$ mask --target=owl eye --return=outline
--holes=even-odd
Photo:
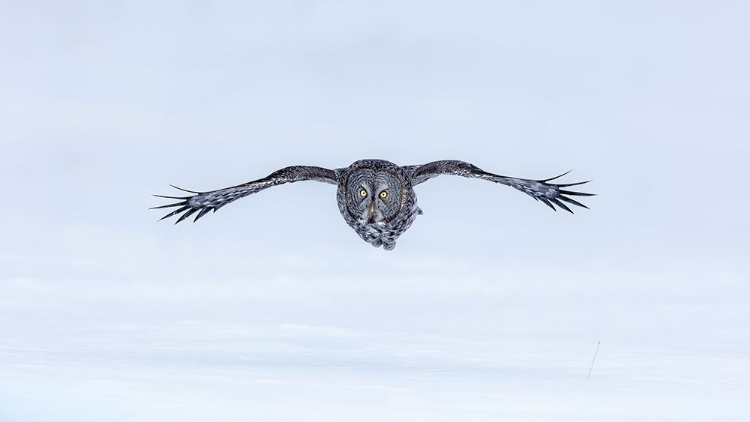
[[[388,194],[387,191],[381,191],[379,195],[380,198],[383,199],[387,198]]]
[[[367,192],[363,187],[359,192],[360,196],[364,198],[365,197],[367,197]]]

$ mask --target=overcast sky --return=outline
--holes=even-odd
[[[750,416],[750,274],[745,173],[750,152],[750,65],[747,3],[667,1],[397,2],[351,1],[184,2],[0,1],[0,174],[4,204],[0,238],[0,421],[353,421],[748,420]],[[175,194],[169,183],[202,192],[256,179],[287,165],[306,164],[337,169],[363,158],[383,158],[403,165],[458,158],[495,173],[540,180],[573,169],[565,181],[594,180],[585,190],[600,194],[574,215],[553,211],[513,189],[476,180],[442,177],[416,187],[423,213],[390,253],[367,245],[342,220],[335,202],[335,186],[309,182],[281,186],[238,201],[194,223],[155,222],[164,214],[147,208],[165,203],[149,194]],[[598,341],[602,343],[590,381],[585,381]]]

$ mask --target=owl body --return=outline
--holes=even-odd
[[[556,210],[555,206],[573,213],[565,203],[588,208],[569,196],[593,196],[593,194],[569,191],[562,188],[587,183],[554,184],[549,182],[561,176],[540,180],[525,179],[503,176],[487,172],[470,163],[454,160],[436,161],[420,165],[400,166],[388,161],[376,159],[358,160],[346,168],[329,169],[312,166],[291,166],[280,169],[263,178],[227,188],[204,192],[198,192],[177,188],[192,195],[181,197],[155,195],[160,197],[180,200],[174,203],[153,208],[180,207],[161,218],[166,218],[180,214],[177,223],[196,213],[195,222],[210,211],[214,212],[231,202],[241,198],[281,184],[310,180],[337,185],[337,202],[341,215],[349,226],[366,242],[376,247],[391,250],[395,247],[396,241],[411,225],[422,212],[418,206],[414,186],[441,175],[452,175],[480,179],[512,187]]]
[[[346,223],[366,242],[376,247],[382,246],[385,250],[391,250],[395,247],[396,239],[408,229],[421,211],[417,205],[417,199],[409,176],[403,168],[391,162],[371,159],[358,161],[340,172],[337,194],[338,207]]]

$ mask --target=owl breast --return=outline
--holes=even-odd
[[[356,225],[349,224],[359,235],[365,241],[376,247],[382,246],[385,250],[392,250],[395,246],[396,241],[400,235],[404,233],[412,224],[418,214],[418,209],[415,204],[410,212],[401,214],[398,218],[391,222],[382,224],[376,223],[369,223],[362,221],[358,221]]]

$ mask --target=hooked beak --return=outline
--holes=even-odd
[[[369,224],[375,223],[376,213],[375,209],[375,205],[373,202],[368,209],[367,216],[367,220]]]

